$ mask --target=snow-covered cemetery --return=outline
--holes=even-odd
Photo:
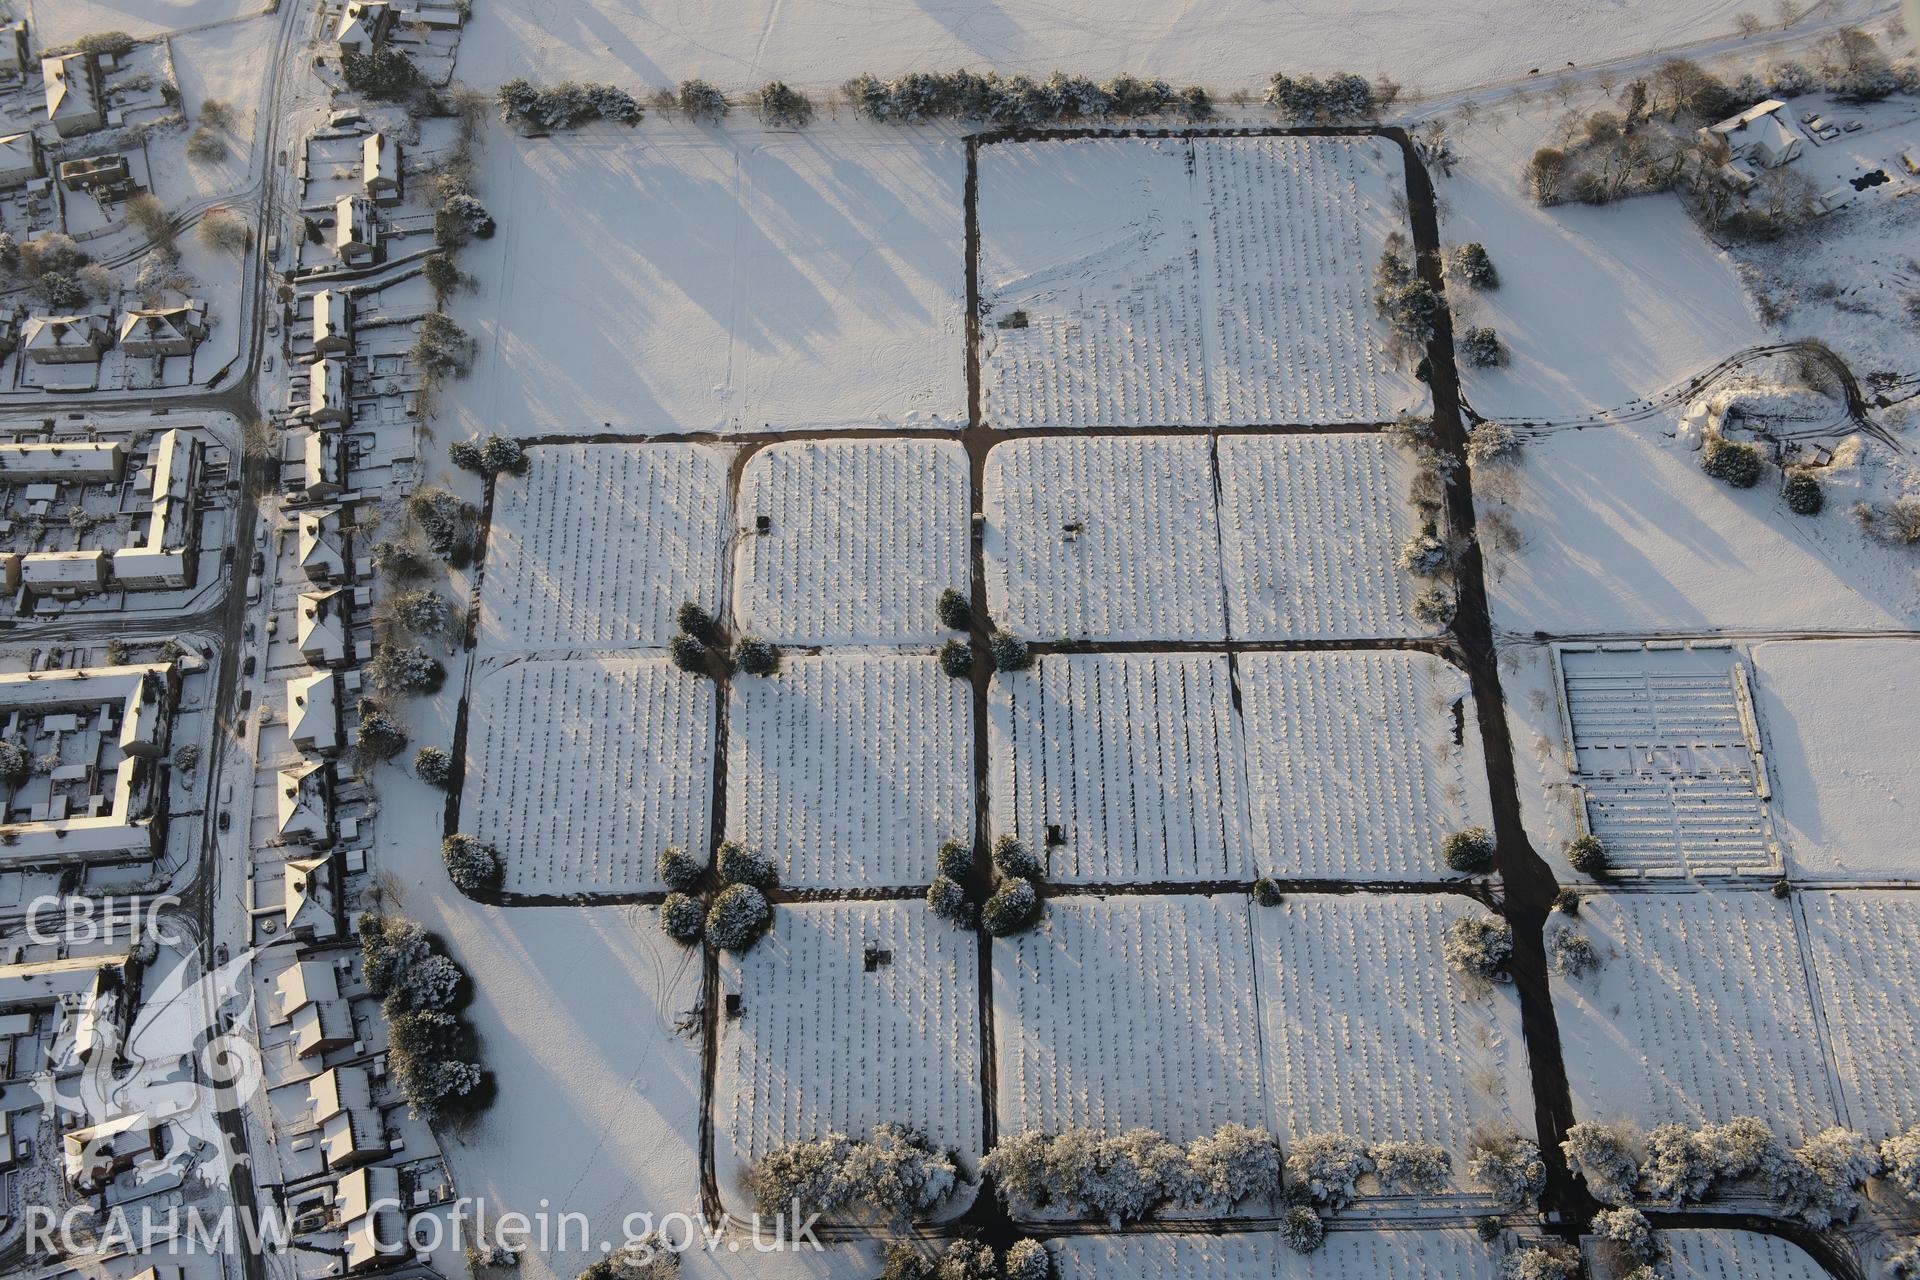
[[[1295,0],[0,0],[0,1280],[1920,1280],[1920,0]]]

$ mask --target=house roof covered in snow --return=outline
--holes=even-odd
[[[340,507],[330,506],[301,511],[297,521],[297,547],[300,566],[311,576],[329,579],[343,575],[345,571]]]

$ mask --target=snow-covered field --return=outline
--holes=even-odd
[[[773,929],[746,954],[721,959],[721,991],[740,996],[738,1014],[722,1017],[715,1084],[716,1173],[725,1199],[736,1209],[751,1202],[740,1194],[739,1176],[749,1162],[776,1146],[837,1130],[860,1138],[877,1122],[896,1122],[919,1128],[936,1149],[955,1149],[970,1171],[981,1153],[980,1033],[975,936],[936,919],[920,901],[784,905],[775,909]],[[964,1189],[947,1208],[963,1210],[968,1197]]]
[[[613,894],[663,890],[654,861],[668,845],[704,850],[708,840],[715,704],[713,683],[679,671],[663,658],[610,658],[549,661],[522,660],[476,674],[469,698],[470,718],[460,827],[498,846],[505,868],[504,890],[527,894]]]
[[[1417,587],[1397,565],[1398,550],[1417,529],[1412,508],[1406,498],[1414,464],[1384,433],[1292,435],[1227,435],[1218,440],[1220,527],[1231,635],[1244,641],[1372,638],[1425,634],[1434,629],[1410,615]]]
[[[1761,643],[1752,649],[1755,693],[1774,788],[1773,811],[1792,873],[1803,878],[1882,881],[1920,879],[1920,852],[1912,840],[1920,803],[1920,750],[1915,747],[1914,726],[1920,723],[1920,644],[1907,639]]]
[[[1053,1251],[1060,1280],[1359,1280],[1491,1280],[1499,1274],[1500,1253],[1463,1230],[1369,1230],[1331,1231],[1322,1249],[1308,1256],[1293,1252],[1275,1235],[1144,1234],[1072,1236],[1059,1241]]]
[[[843,887],[924,885],[934,876],[934,851],[944,839],[971,840],[973,816],[971,688],[944,674],[932,657],[913,655],[789,656],[775,678],[733,677],[728,722],[728,835],[768,853],[784,887]]]
[[[1237,662],[1245,730],[1251,845],[1258,853],[1260,872],[1285,878],[1432,880],[1453,878],[1439,855],[1439,844],[1449,832],[1490,822],[1483,751],[1466,674],[1442,659],[1419,652],[1244,653]]]
[[[603,124],[556,142],[489,133],[478,183],[502,226],[498,237],[468,247],[461,263],[481,284],[456,298],[452,313],[482,344],[473,376],[448,386],[440,412],[442,430],[523,435],[950,425],[964,417],[962,148],[940,133],[845,125],[831,136],[767,133],[743,118],[720,130],[650,119],[639,132]],[[460,59],[466,73],[471,36]]]
[[[1490,516],[1510,523],[1519,553],[1493,552],[1488,590],[1497,628],[1562,635],[1700,634],[1720,630],[1894,630],[1920,626],[1920,582],[1909,550],[1868,541],[1841,502],[1829,499],[1825,514],[1810,519],[1789,513],[1771,470],[1753,490],[1737,491],[1705,475],[1698,456],[1670,438],[1675,421],[1658,418],[1645,422],[1566,432],[1531,441],[1494,490],[1476,493],[1484,533]]]
[[[1702,39],[1733,36],[1736,14],[1746,10],[1771,19],[1771,10],[1739,0],[1624,0],[1606,5],[1479,0],[1441,8],[1406,6],[1359,15],[1345,0],[1300,0],[1286,8],[1284,29],[1275,30],[1273,9],[1257,0],[1202,0],[1172,9],[1149,0],[869,0],[853,9],[829,0],[749,0],[720,6],[685,0],[542,0],[527,4],[476,6],[461,52],[462,77],[488,87],[510,77],[610,79],[636,89],[699,75],[734,90],[777,78],[824,91],[863,71],[885,76],[962,65],[1045,76],[1057,67],[1102,78],[1120,71],[1207,83],[1219,90],[1259,88],[1273,71],[1380,73],[1429,92],[1517,78],[1576,59],[1582,66]],[[1862,0],[1846,0],[1841,11],[1863,11]]]
[[[991,818],[995,834],[1013,833],[1046,858],[1049,878],[1063,882],[1126,882],[1247,878],[1244,782],[1228,659],[1219,655],[1051,655],[1039,659],[1032,671],[995,678],[989,704]]]
[[[1489,913],[1462,895],[1290,895],[1277,908],[1251,907],[1263,1031],[1261,1043],[1270,1116],[1283,1141],[1312,1133],[1341,1132],[1371,1140],[1423,1140],[1448,1148],[1454,1158],[1454,1190],[1465,1190],[1466,1141],[1474,1134],[1530,1130],[1531,1090],[1517,999],[1507,986],[1477,995],[1467,992],[1442,956],[1443,935],[1452,920]]]
[[[1765,762],[1759,753],[1746,656],[1729,648],[1625,647],[1612,650],[1568,649],[1561,652],[1565,705],[1572,733],[1571,752],[1584,801],[1588,829],[1601,840],[1620,875],[1679,876],[1690,874],[1775,874],[1778,870],[1767,795]]]
[[[776,443],[750,457],[741,478],[738,521],[740,528],[734,589],[736,621],[744,633],[779,642],[805,645],[933,643],[943,636],[933,605],[943,588],[968,591],[968,462],[961,445],[951,441],[858,441]]]
[[[1920,983],[1920,959],[1913,941],[1920,936],[1920,897],[1907,890],[1805,892],[1800,899],[1814,979],[1829,1039],[1846,1122],[1875,1136],[1901,1132],[1920,1121],[1920,1060],[1913,1048],[1920,1040],[1920,1011],[1911,995]]]
[[[1046,639],[1064,636],[1112,640],[1224,638],[1225,621],[1216,494],[1209,441],[1196,437],[1083,438],[1041,437],[999,444],[987,455],[984,483],[984,551],[989,607],[997,624],[1018,635]]]
[[[266,0],[28,0],[8,6],[13,16],[28,18],[35,49],[61,46],[91,33],[117,30],[142,38],[263,13],[267,8]]]
[[[1150,1126],[1183,1143],[1228,1123],[1266,1125],[1260,1073],[1260,1016],[1245,896],[1217,895],[1049,899],[1044,920],[1033,930],[993,942],[993,997],[1000,1129],[1005,1133],[1082,1125],[1113,1133],[1137,1126]]]
[[[1825,1280],[1829,1273],[1797,1245],[1777,1237],[1741,1230],[1678,1229],[1661,1231],[1658,1238],[1671,1252],[1662,1269],[1674,1280],[1746,1280],[1750,1277],[1765,1277],[1769,1280]]]
[[[1416,404],[1423,392],[1408,370],[1394,367],[1368,296],[1373,265],[1388,233],[1403,228],[1404,159],[1398,148],[1381,139],[1301,138],[1095,139],[999,143],[981,150],[979,207],[985,410],[988,422],[1005,427],[1376,422]]]
[[[1578,1118],[1597,1122],[1632,1121],[1647,1129],[1659,1123],[1722,1123],[1736,1115],[1757,1114],[1794,1141],[1839,1122],[1823,1056],[1814,999],[1796,936],[1793,905],[1762,891],[1720,890],[1588,894],[1577,917],[1553,922],[1588,937],[1604,959],[1599,972],[1577,979],[1555,975],[1551,985],[1567,1073]]]
[[[663,647],[675,632],[674,610],[686,599],[718,611],[723,551],[730,533],[725,454],[713,447],[667,443],[551,446],[533,449],[525,476],[501,475],[496,485],[480,593],[479,646],[488,652],[588,648]]]

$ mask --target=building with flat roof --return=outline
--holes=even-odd
[[[89,484],[116,484],[123,478],[127,451],[121,440],[86,440],[0,442],[0,484],[19,484],[43,482]]]

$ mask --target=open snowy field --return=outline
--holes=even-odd
[[[1217,446],[1220,523],[1230,634],[1241,640],[1303,640],[1369,638],[1429,634],[1434,628],[1412,617],[1411,607],[1419,589],[1397,565],[1398,550],[1418,528],[1407,495],[1415,465],[1384,433],[1334,434],[1221,436]]]
[[[1846,1123],[1877,1137],[1902,1131],[1920,1122],[1920,1061],[1913,1049],[1920,1040],[1920,1012],[1911,996],[1920,980],[1920,960],[1913,942],[1920,934],[1920,896],[1908,891],[1859,891],[1804,892],[1800,898],[1814,980],[1830,1043]]]
[[[997,624],[1015,634],[1035,638],[1073,637],[1112,640],[1225,638],[1225,624],[1216,492],[1209,442],[1205,438],[1161,436],[1129,438],[1041,437],[998,444],[987,456],[984,481],[984,551],[989,607]]]
[[[1219,91],[1260,88],[1275,70],[1322,73],[1349,69],[1434,91],[1518,78],[1574,60],[1583,65],[1735,33],[1735,15],[1746,9],[1770,20],[1772,11],[1738,0],[1624,0],[1606,5],[1476,0],[1442,9],[1410,4],[1379,12],[1365,23],[1344,0],[1298,0],[1286,9],[1284,28],[1275,31],[1273,9],[1259,0],[1204,0],[1171,9],[1151,0],[871,0],[853,8],[826,0],[747,0],[721,6],[688,0],[542,0],[527,4],[476,7],[461,50],[462,78],[489,87],[513,76],[614,80],[636,90],[699,75],[734,90],[777,78],[825,91],[864,71],[883,76],[963,65],[1044,76],[1058,68],[1103,78],[1122,71],[1209,84]],[[1864,0],[1843,0],[1840,11],[1863,12]]]
[[[1441,954],[1445,931],[1454,919],[1489,914],[1472,900],[1456,895],[1295,895],[1274,908],[1251,906],[1262,1026],[1261,1045],[1271,1122],[1283,1142],[1313,1133],[1341,1132],[1371,1141],[1422,1140],[1447,1148],[1454,1157],[1454,1192],[1464,1192],[1468,1139],[1475,1134],[1531,1130],[1531,1087],[1517,999],[1506,985],[1479,996],[1466,991]]]
[[[982,369],[987,420],[1003,427],[1377,422],[1416,404],[1424,394],[1408,370],[1394,367],[1367,291],[1385,236],[1403,228],[1403,153],[1385,139],[1297,138],[1106,138],[997,143],[980,152],[981,303],[984,317]]]
[[[1777,874],[1779,867],[1772,831],[1765,759],[1760,752],[1745,654],[1726,647],[1623,647],[1610,650],[1568,648],[1559,652],[1571,749],[1588,829],[1601,840],[1618,874],[1650,876]]]
[[[770,855],[782,886],[793,888],[925,885],[934,877],[934,852],[945,839],[972,840],[972,693],[968,683],[945,676],[932,656],[868,655],[788,656],[776,677],[734,676],[728,722],[727,834]]]
[[[479,644],[487,652],[592,648],[663,647],[675,632],[674,610],[686,599],[718,612],[723,551],[730,533],[727,506],[727,458],[718,448],[670,443],[550,446],[532,449],[525,476],[502,474],[496,483],[480,591]]]
[[[1322,1248],[1309,1256],[1295,1253],[1274,1234],[1219,1235],[1145,1234],[1068,1236],[1053,1248],[1059,1280],[1358,1280],[1491,1280],[1499,1274],[1500,1253],[1463,1230],[1374,1230],[1330,1231]]]
[[[742,1206],[739,1175],[751,1161],[773,1147],[837,1131],[861,1138],[876,1122],[898,1122],[921,1130],[936,1149],[954,1149],[971,1172],[981,1155],[980,1034],[975,934],[950,928],[918,901],[783,905],[775,909],[772,931],[743,956],[726,955],[721,962],[721,992],[739,998],[737,1011],[722,1018],[714,1092],[717,1178],[729,1205]],[[949,1207],[958,1212],[968,1199],[964,1188]]]
[[[17,2],[9,6],[12,15],[28,19],[35,50],[63,45],[95,32],[120,30],[141,39],[206,24],[219,23],[266,12],[266,0],[28,0]],[[264,21],[256,25],[272,26]]]
[[[1073,883],[1249,879],[1245,845],[1245,782],[1227,657],[1201,654],[1051,655],[1040,658],[1031,671],[995,678],[989,704],[991,818],[994,834],[1012,833],[1045,858],[1050,880]]]
[[[935,615],[935,599],[945,587],[968,593],[968,460],[955,441],[861,440],[778,443],[752,454],[741,477],[738,520],[740,527],[734,590],[736,623],[741,632],[780,643],[798,645],[936,643],[944,634]]]
[[[1494,493],[1475,492],[1483,527],[1491,515],[1510,522],[1519,554],[1492,553],[1488,587],[1496,628],[1561,635],[1699,634],[1723,629],[1894,630],[1920,626],[1920,581],[1908,550],[1869,541],[1837,500],[1816,518],[1790,514],[1771,469],[1756,488],[1740,492],[1709,477],[1700,469],[1700,455],[1669,438],[1675,422],[1658,418],[1645,422],[1561,433],[1529,441]]]
[[[993,997],[1000,1130],[1004,1133],[1085,1125],[1113,1134],[1138,1126],[1152,1127],[1181,1144],[1230,1122],[1253,1126],[1267,1124],[1260,1079],[1260,1022],[1245,896],[1049,898],[1042,923],[1029,931],[993,942]]]
[[[1724,889],[1698,892],[1589,893],[1577,917],[1553,922],[1588,937],[1604,959],[1599,972],[1577,979],[1556,975],[1552,981],[1554,1004],[1576,1114],[1586,1122],[1632,1121],[1647,1129],[1661,1123],[1723,1123],[1735,1115],[1756,1114],[1794,1141],[1838,1122],[1810,987],[1797,939],[1792,905],[1765,892]]]
[[[473,375],[448,387],[440,410],[443,429],[524,435],[949,425],[964,417],[962,148],[936,133],[846,125],[830,137],[769,133],[743,119],[722,130],[651,119],[638,131],[605,124],[560,138],[525,140],[500,130],[489,133],[478,181],[503,230],[466,250],[461,263],[481,284],[456,298],[453,315],[482,345]]]
[[[1251,846],[1260,853],[1259,872],[1283,878],[1338,878],[1368,880],[1435,880],[1456,878],[1440,858],[1439,845],[1453,831],[1490,822],[1485,761],[1466,674],[1443,659],[1422,652],[1259,652],[1238,657],[1239,701],[1244,712]]]
[[[1912,836],[1920,814],[1920,756],[1913,739],[1913,726],[1920,721],[1920,645],[1908,639],[1762,643],[1752,649],[1755,693],[1774,786],[1773,813],[1794,875],[1812,879],[1909,880],[1920,878],[1920,855]]]
[[[520,661],[476,674],[469,697],[470,713],[460,827],[497,846],[505,866],[504,890],[524,894],[616,894],[664,890],[654,867],[659,852],[669,844],[704,851],[708,841],[715,710],[713,683],[679,671],[664,658]]]
[[[1663,1264],[1663,1271],[1674,1280],[1745,1280],[1749,1277],[1765,1277],[1769,1280],[1825,1280],[1829,1273],[1794,1243],[1772,1236],[1741,1230],[1674,1229],[1660,1231],[1659,1237],[1671,1254]]]

